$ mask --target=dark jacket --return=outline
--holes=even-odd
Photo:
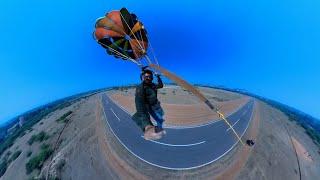
[[[132,118],[140,128],[144,131],[145,126],[149,125],[153,125],[150,119],[150,116],[147,109],[154,105],[159,104],[159,102],[157,98],[157,89],[162,88],[163,84],[161,78],[157,76],[158,78],[158,84],[150,83],[152,84],[147,84],[143,82],[139,85],[136,87],[135,100],[136,112],[132,117]]]

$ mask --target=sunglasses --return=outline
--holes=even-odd
[[[144,78],[147,79],[153,79],[153,76],[151,75],[144,75]]]

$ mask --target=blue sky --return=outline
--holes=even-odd
[[[101,47],[93,40],[91,35],[93,30],[95,19],[104,15],[108,11],[125,7],[137,14],[146,27],[152,44],[161,65],[192,83],[206,83],[244,89],[256,94],[270,98],[289,105],[320,119],[319,103],[320,99],[320,2],[308,0],[278,0],[216,1],[208,2],[204,0],[190,1],[171,1],[167,0],[147,1],[138,0],[134,1],[115,0],[109,1],[63,0],[50,0],[46,1],[36,0],[30,1],[2,0],[0,8],[0,101],[0,124],[21,113],[30,109],[57,99],[77,93],[93,89],[116,85],[122,85],[139,82],[139,69],[132,63],[119,60],[107,55]]]

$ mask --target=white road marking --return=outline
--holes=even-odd
[[[207,141],[202,141],[197,143],[187,144],[179,144],[181,145],[175,144],[169,144],[156,141],[152,140],[148,140],[154,142],[155,143],[167,146],[178,147],[184,147],[193,146],[205,143]],[[142,136],[141,136],[142,138],[144,137]]]
[[[232,128],[238,123],[241,118],[239,118],[232,126]],[[226,130],[229,131],[231,128],[230,127]]]
[[[109,97],[107,97],[111,99],[110,100],[124,111],[129,115],[131,116],[131,114],[122,106],[116,102],[114,101]]]
[[[120,119],[119,118],[113,110],[111,107],[110,109],[117,119],[120,121]]]
[[[209,162],[196,166],[185,168],[174,168],[162,166],[152,163],[146,160],[145,160],[130,150],[120,139],[115,133],[111,127],[106,117],[105,111],[104,107],[102,107],[105,117],[105,119],[110,129],[113,134],[124,147],[132,154],[139,159],[149,164],[160,168],[172,170],[188,170],[202,167],[212,163],[216,161],[225,155],[235,147],[239,142],[239,140],[236,141],[232,146],[232,147],[225,152],[223,154]],[[246,132],[247,128],[248,128],[250,123],[252,119],[252,116],[253,112],[252,110],[251,116],[248,123],[246,128],[242,134],[240,138],[242,138]]]

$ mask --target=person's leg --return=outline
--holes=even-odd
[[[157,107],[159,108],[150,108],[153,110],[149,110],[149,114],[152,116],[155,121],[156,121],[157,125],[155,128],[155,132],[161,132],[162,134],[166,134],[166,132],[163,128],[164,117],[163,119],[163,117],[164,113],[161,107]]]
[[[163,116],[163,112],[162,108],[160,108],[152,110],[152,107],[149,112],[149,113],[153,118],[156,122],[158,127],[162,129],[163,123],[164,121]]]
[[[140,113],[135,113],[132,117],[133,121],[138,125],[136,126],[139,126],[144,133],[146,126],[151,126],[153,125],[151,121],[150,122],[150,118],[147,118],[149,117],[145,115]]]
[[[139,113],[135,113],[132,117],[133,121],[139,126],[144,133],[144,138],[147,140],[156,140],[161,138],[162,136],[162,134],[161,133],[157,133],[155,128],[150,120],[150,117],[147,116],[143,114]]]

